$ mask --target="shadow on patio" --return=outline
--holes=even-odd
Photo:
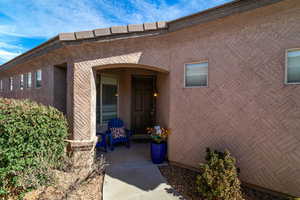
[[[165,179],[161,174],[157,166],[152,163],[150,157],[150,143],[137,143],[135,141],[129,149],[124,146],[117,146],[114,151],[106,153],[105,156],[109,165],[106,170],[103,189],[103,200],[126,199],[183,199],[180,195],[173,190],[167,183]]]

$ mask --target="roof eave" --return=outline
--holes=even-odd
[[[59,41],[59,39],[58,35],[57,35],[53,37],[39,45],[23,53],[8,61],[0,66],[0,71],[1,71],[8,67],[7,66],[12,64],[13,63],[17,60],[21,59],[21,58],[34,52],[38,49],[42,48],[56,41]]]
[[[148,30],[143,32],[132,32],[120,34],[114,34],[103,36],[99,36],[91,38],[79,38],[73,39],[68,36],[66,37],[65,33],[60,34],[51,39],[32,49],[16,57],[0,66],[0,71],[3,71],[15,65],[20,64],[27,61],[32,58],[42,55],[50,51],[63,47],[63,46],[72,45],[78,44],[84,42],[91,42],[95,41],[100,42],[105,42],[119,40],[134,38],[159,35],[167,32],[166,28],[162,29],[152,30]]]

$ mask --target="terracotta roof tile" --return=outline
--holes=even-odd
[[[75,32],[76,39],[85,39],[94,38],[95,37],[93,31],[81,31],[79,32]]]
[[[99,29],[95,29],[94,32],[96,37],[103,36],[111,35],[111,31],[110,28],[103,28]]]

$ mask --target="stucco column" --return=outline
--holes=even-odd
[[[69,122],[70,130],[70,136],[69,141],[71,150],[78,159],[84,162],[80,164],[75,162],[75,165],[80,165],[82,164],[87,165],[91,163],[90,159],[91,159],[93,153],[96,140],[96,92],[95,75],[93,70],[91,66],[84,62],[79,63],[68,63],[67,80],[67,117]]]

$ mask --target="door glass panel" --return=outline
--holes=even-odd
[[[101,82],[102,95],[101,100],[102,105],[101,106],[101,124],[107,124],[109,120],[110,120],[117,117],[118,115],[118,91],[117,78],[107,77],[102,76],[101,79],[102,79]]]

